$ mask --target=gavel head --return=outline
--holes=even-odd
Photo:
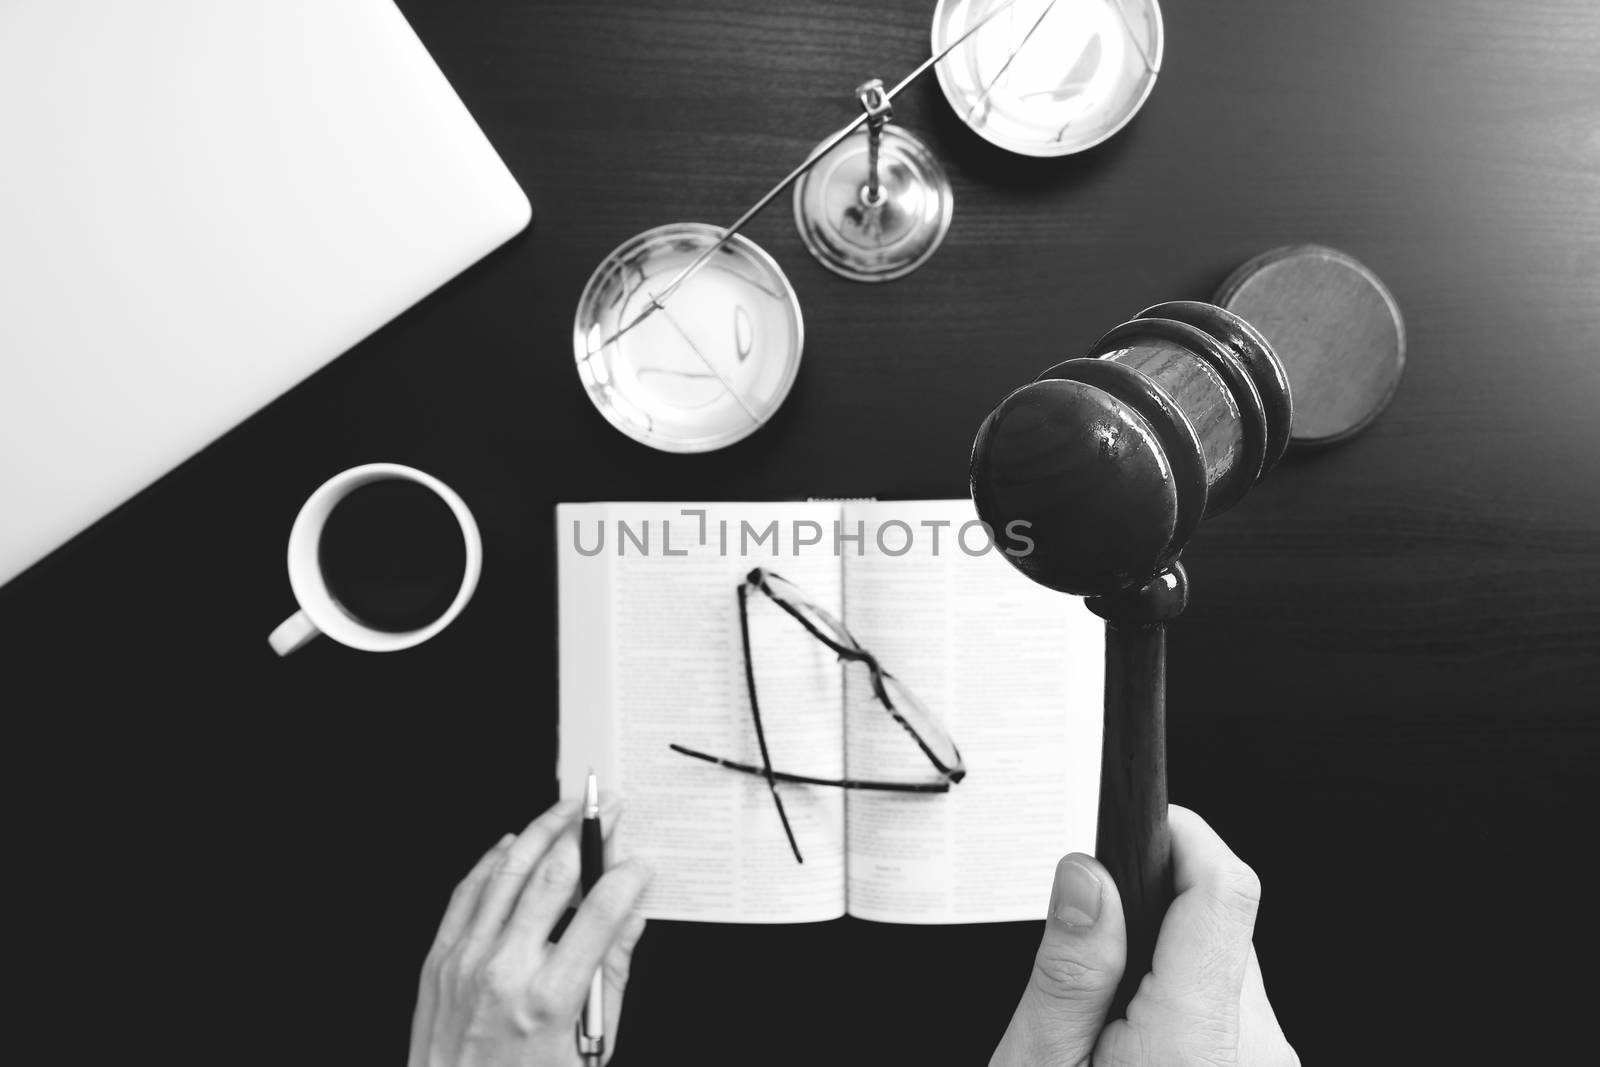
[[[999,535],[1020,544],[1019,532],[1033,542],[1030,551],[1006,557],[1031,579],[1062,592],[1102,597],[1139,587],[1174,562],[1201,519],[1231,507],[1279,460],[1289,441],[1293,407],[1285,369],[1264,338],[1242,318],[1222,308],[1200,302],[1172,302],[1154,306],[1102,336],[1085,358],[1066,360],[1006,397],[982,424],[975,440],[970,469],[972,495],[980,517]]]

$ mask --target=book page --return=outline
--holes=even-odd
[[[861,523],[861,556],[848,551],[843,558],[846,622],[858,641],[911,690],[947,728],[964,758],[968,776],[945,794],[902,794],[852,790],[848,799],[848,911],[861,918],[908,923],[958,923],[1033,919],[1045,916],[1055,862],[1068,851],[1094,851],[1103,696],[1103,623],[1086,610],[1081,600],[1040,587],[1017,572],[999,553],[1025,547],[1001,533],[991,549],[969,500],[847,504],[843,518],[848,532]],[[846,670],[846,762],[852,777],[937,780],[937,772],[872,693],[864,667]]]
[[[758,504],[562,504],[557,511],[560,588],[561,716],[559,771],[563,796],[578,793],[589,766],[624,800],[618,845],[651,865],[656,874],[642,904],[646,917],[729,922],[801,922],[838,918],[844,911],[844,799],[838,788],[778,784],[804,863],[796,863],[765,780],[686,756],[668,748],[673,743],[758,767],[762,762],[749,706],[736,591],[745,574],[757,564],[777,570],[831,612],[840,611],[840,571],[831,540],[838,504]],[[759,592],[748,596],[750,636],[762,718],[774,770],[827,778],[843,777],[841,673],[835,656]]]

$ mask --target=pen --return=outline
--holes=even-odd
[[[587,775],[580,837],[581,887],[585,898],[591,892],[603,872],[603,840],[600,816],[597,778],[592,768]],[[602,1060],[604,1049],[603,969],[597,968],[592,978],[579,1025],[578,1050],[586,1067],[598,1067]]]

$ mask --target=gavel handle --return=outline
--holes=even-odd
[[[1096,853],[1117,883],[1126,920],[1128,947],[1126,969],[1108,1018],[1120,1019],[1144,975],[1150,972],[1154,948],[1163,917],[1173,897],[1170,838],[1167,815],[1166,730],[1165,721],[1166,660],[1164,623],[1124,626],[1107,621],[1104,728]]]

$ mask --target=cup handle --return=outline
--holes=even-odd
[[[299,649],[320,633],[311,621],[304,610],[299,610],[273,630],[269,636],[269,644],[280,657],[285,656]]]

